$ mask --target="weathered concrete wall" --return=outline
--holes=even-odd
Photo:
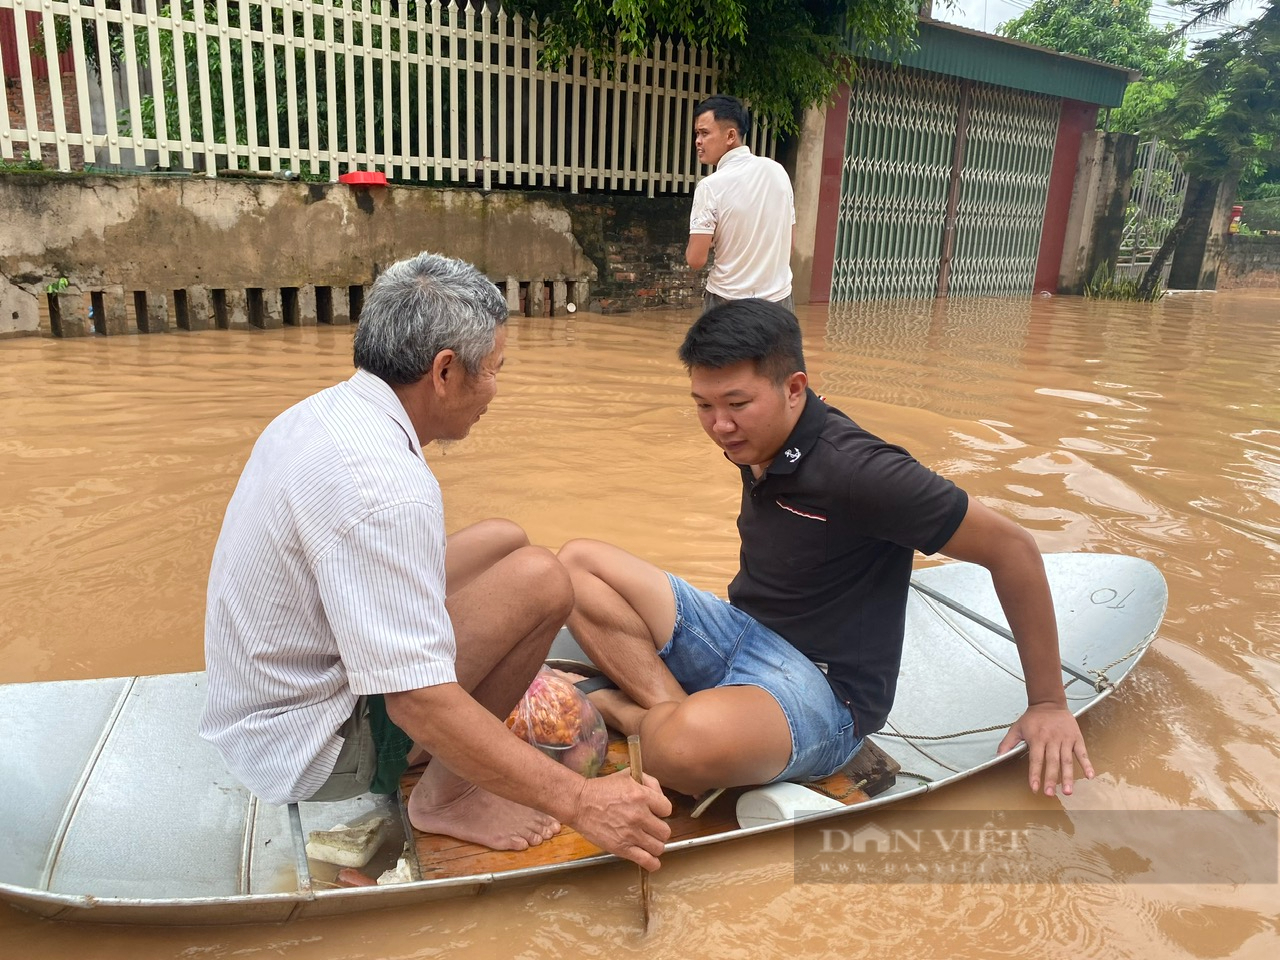
[[[1217,289],[1250,288],[1280,288],[1280,236],[1249,236],[1231,235],[1227,240],[1217,279]]]
[[[1190,221],[1170,260],[1170,269],[1167,286],[1171,289],[1216,289],[1219,267],[1224,254],[1229,227],[1231,208],[1236,191],[1239,176],[1230,176],[1225,180],[1206,186],[1214,191],[1212,201],[1202,206]],[[1202,183],[1193,177],[1188,180],[1187,195],[1189,199]]]
[[[824,156],[823,152],[827,118],[827,107],[808,108],[804,113],[795,156],[796,160],[793,174],[795,213],[791,259],[794,302],[798,304],[810,303],[813,290],[814,261],[819,228],[819,212]],[[820,299],[825,301],[830,294],[827,290]]]
[[[145,332],[172,328],[343,321],[358,313],[362,290],[390,263],[426,249],[470,260],[505,289],[513,310],[541,315],[574,300],[608,310],[696,303],[702,288],[697,276],[683,266],[689,198],[577,197],[546,193],[492,192],[402,187],[352,189],[345,185],[203,178],[91,177],[6,174],[0,182],[0,335],[39,333],[40,302],[50,285],[67,278],[66,310],[50,309],[54,334]],[[87,321],[86,302],[95,306],[92,324]]]
[[[1137,145],[1137,136],[1092,130],[1083,134],[1063,244],[1063,251],[1058,280],[1058,292],[1079,295],[1101,264],[1115,264],[1123,231],[1126,204],[1130,195]]]

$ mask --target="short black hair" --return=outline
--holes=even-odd
[[[749,111],[740,99],[725,95],[713,95],[699,104],[694,113],[695,120],[703,114],[710,111],[717,122],[727,121],[735,126],[741,140],[745,140],[750,130],[751,120]]]
[[[679,357],[689,372],[696,367],[719,369],[744,361],[753,361],[757,371],[776,384],[782,384],[792,373],[805,371],[801,331],[795,316],[780,304],[761,299],[746,299],[722,304],[707,311],[690,327],[679,350]]]

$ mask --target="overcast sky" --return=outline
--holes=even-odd
[[[942,0],[934,0],[934,15],[936,19],[983,31],[994,33],[1000,24],[1016,18],[1031,5],[1031,0],[956,0],[955,6],[948,10]],[[1159,24],[1180,23],[1188,17],[1187,13],[1177,8],[1168,6],[1161,0],[1155,0],[1152,9],[1152,20]],[[1228,15],[1228,21],[1239,24],[1250,20],[1265,4],[1256,0],[1240,0]],[[1205,27],[1192,36],[1206,36],[1218,32],[1221,28]]]

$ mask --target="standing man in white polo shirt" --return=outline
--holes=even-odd
[[[758,298],[778,303],[794,313],[790,256],[795,218],[793,189],[785,169],[774,160],[753,155],[744,142],[750,127],[750,115],[740,99],[716,94],[699,105],[695,113],[695,143],[698,159],[717,168],[696,185],[685,260],[692,269],[703,269],[714,247],[714,262],[706,283],[704,310],[730,301]]]
[[[506,337],[507,303],[490,281],[462,261],[424,254],[392,265],[376,281],[364,305],[354,347],[357,371],[352,378],[302,401],[277,417],[258,439],[227,509],[211,567],[206,618],[207,701],[199,732],[218,748],[232,772],[261,798],[272,803],[345,799],[369,791],[395,793],[412,755],[432,757],[408,801],[409,820],[419,829],[503,849],[521,850],[553,836],[564,821],[604,849],[655,870],[670,829],[660,819],[672,809],[652,777],[637,785],[626,772],[588,781],[511,734],[503,722],[541,664],[572,605],[572,584],[557,559],[508,521],[489,520],[446,536],[441,491],[421,452],[430,441],[463,439],[494,397]]]

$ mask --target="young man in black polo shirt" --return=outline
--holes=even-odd
[[[1002,754],[1024,739],[1029,746],[1031,790],[1071,793],[1076,759],[1087,777],[1094,776],[1078,725],[1065,704],[1052,602],[1038,548],[1029,534],[920,464],[904,450],[873,436],[808,390],[799,327],[793,315],[779,305],[755,298],[711,308],[691,327],[680,350],[702,427],[742,473],[740,566],[727,603],[610,544],[572,540],[559,553],[573,580],[576,600],[569,623],[581,646],[620,689],[597,689],[590,696],[614,728],[643,736],[646,770],[667,786],[693,796],[720,787],[822,778],[849,762],[867,735],[880,729],[893,705],[914,550],[973,562],[988,568],[1018,646],[1030,704],[999,745]]]

